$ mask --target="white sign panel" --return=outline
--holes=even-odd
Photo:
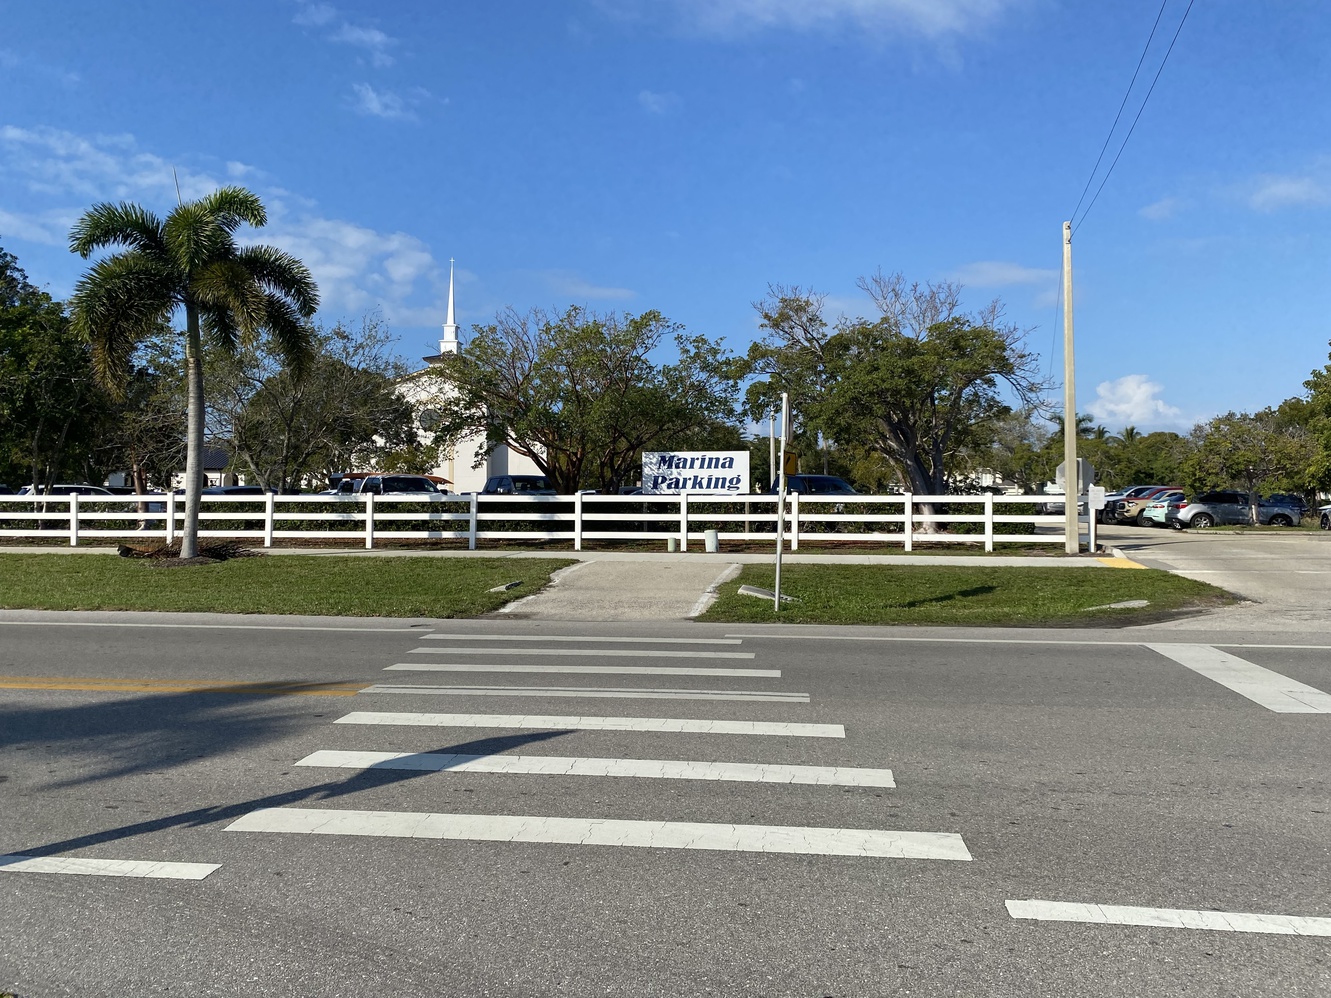
[[[686,452],[643,452],[642,489],[645,494],[707,493],[741,495],[749,493],[749,451],[690,451]]]

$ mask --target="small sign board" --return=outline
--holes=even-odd
[[[642,458],[642,490],[644,494],[669,494],[694,493],[740,495],[749,494],[749,451],[681,451],[677,452],[644,452]]]
[[[1088,490],[1088,499],[1091,510],[1101,510],[1105,508],[1107,492],[1106,487],[1091,485]]]

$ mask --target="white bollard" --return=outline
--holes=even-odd
[[[719,553],[719,531],[715,529],[709,529],[704,532],[705,551],[708,553]]]

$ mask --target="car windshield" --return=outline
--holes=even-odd
[[[512,479],[514,492],[552,491],[552,487],[548,479],[540,476],[513,476]]]
[[[434,483],[428,479],[418,477],[398,476],[389,476],[382,479],[382,487],[384,492],[437,492],[438,490]]]

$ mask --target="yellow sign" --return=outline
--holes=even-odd
[[[798,472],[798,463],[799,457],[797,452],[787,450],[784,454],[784,472],[787,476],[797,474]]]

